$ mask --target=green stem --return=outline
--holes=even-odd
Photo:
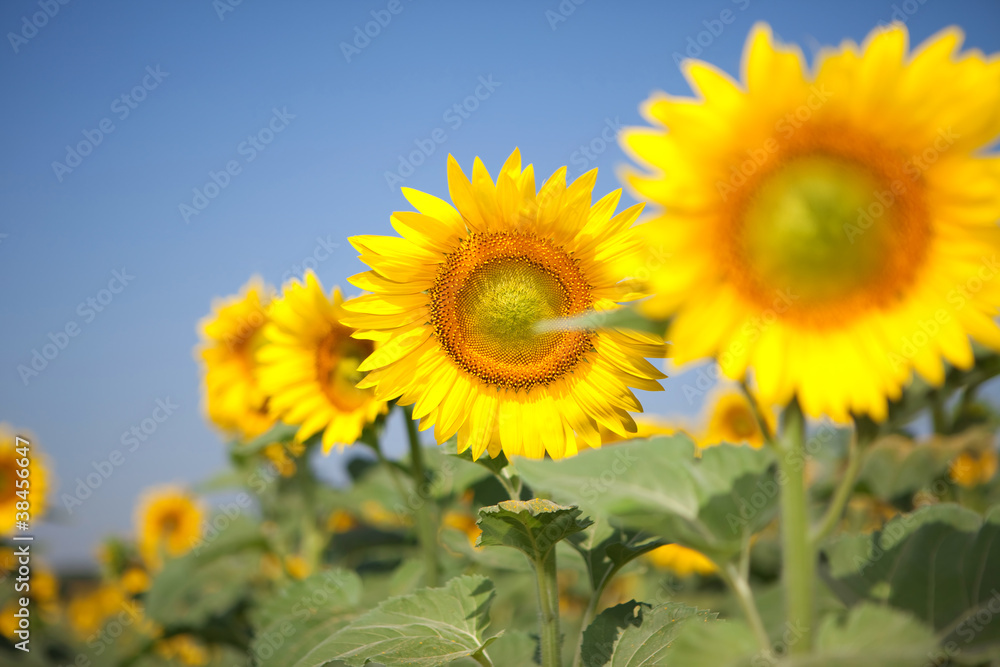
[[[558,588],[556,572],[556,551],[553,547],[543,558],[533,563],[536,574],[539,602],[540,636],[542,667],[561,667],[561,641],[559,611]]]
[[[416,509],[416,517],[419,539],[425,563],[425,584],[429,587],[437,587],[439,580],[439,567],[437,551],[437,530],[432,512],[431,500],[424,491],[426,480],[423,457],[416,424],[412,417],[412,408],[407,406],[404,410],[411,460],[411,469],[415,490],[415,495],[419,503]]]
[[[814,608],[815,553],[809,539],[808,498],[805,482],[804,419],[796,398],[784,411],[782,426],[778,441],[779,465],[785,479],[781,494],[781,525],[784,564],[783,571],[788,622],[803,629],[800,641],[790,645],[788,650],[793,654],[809,653],[812,643]]]
[[[748,582],[741,574],[736,566],[731,563],[719,567],[720,574],[727,583],[734,594],[748,623],[753,631],[758,643],[760,650],[766,653],[770,651],[770,640],[754,600],[752,592]]]
[[[859,446],[857,429],[855,429],[851,438],[847,455],[847,465],[830,505],[819,525],[811,534],[811,542],[814,549],[818,547],[819,543],[833,532],[843,515],[844,509],[856,484],[861,466],[861,447]]]

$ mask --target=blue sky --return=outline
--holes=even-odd
[[[621,125],[640,124],[637,105],[655,90],[687,93],[675,57],[694,54],[736,73],[744,39],[753,22],[766,19],[783,39],[798,42],[807,54],[848,37],[859,41],[877,23],[905,16],[915,43],[952,23],[966,29],[968,46],[1000,52],[1000,2],[935,0],[819,2],[720,0],[709,2],[612,2],[606,0],[485,3],[376,0],[350,3],[205,0],[182,3],[11,0],[0,7],[0,82],[6,98],[0,157],[0,265],[3,323],[0,333],[0,420],[32,431],[53,461],[62,491],[69,491],[117,448],[125,459],[83,505],[40,530],[52,560],[60,565],[86,564],[102,534],[130,531],[135,496],[150,484],[204,480],[224,465],[223,446],[201,415],[198,370],[192,354],[198,319],[207,314],[212,297],[235,292],[254,272],[277,284],[311,264],[328,287],[363,269],[344,237],[358,233],[391,233],[389,213],[410,208],[399,192],[399,184],[446,196],[445,157],[450,151],[465,166],[478,154],[494,172],[514,147],[544,175],[567,163],[572,176],[598,166],[600,194],[618,187],[614,169],[625,161],[616,145],[605,142]],[[693,373],[666,381],[666,392],[642,397],[649,411],[671,414],[694,412],[682,389],[697,379]],[[156,429],[131,452],[122,446],[121,435],[144,422]],[[30,366],[34,350],[54,356],[37,375],[21,375],[17,366]],[[331,479],[339,479],[342,459],[335,456],[321,465]],[[402,429],[393,424],[390,449],[399,450]]]

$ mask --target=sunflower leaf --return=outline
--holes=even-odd
[[[917,446],[910,439],[897,435],[891,435],[877,441],[865,451],[859,481],[868,487],[874,495],[883,500],[888,501],[905,494],[910,494],[929,485],[939,476],[947,471],[949,462],[978,437],[992,437],[989,433],[980,429],[972,429],[961,436],[946,438],[939,436]]]
[[[303,580],[294,582],[268,598],[253,613],[251,619],[256,630],[250,648],[261,667],[298,667],[309,663],[305,658],[317,644],[348,624],[361,598],[361,579],[352,571],[336,569],[316,573]]]
[[[829,575],[833,589],[845,602],[872,601],[912,613],[940,634],[943,647],[952,647],[965,660],[987,659],[1000,655],[1000,506],[994,507],[984,519],[974,512],[952,504],[940,504],[922,508],[892,520],[879,532],[872,535],[848,536],[831,542],[825,550],[829,560]]]
[[[634,667],[651,664],[692,664],[675,658],[672,652],[672,644],[694,620],[699,625],[716,620],[717,614],[678,603],[669,603],[656,607],[633,600],[604,610],[584,632],[581,651],[584,667]]]
[[[698,550],[716,559],[725,559],[736,555],[750,535],[767,525],[776,513],[779,487],[775,477],[773,454],[768,450],[726,445],[706,448],[698,460],[693,442],[683,435],[626,442],[584,452],[576,456],[558,461],[517,459],[516,465],[523,478],[535,489],[551,492],[557,500],[578,505],[590,515],[608,517],[626,528],[643,531]]]
[[[585,529],[591,523],[589,519],[579,519],[581,512],[577,507],[562,506],[545,499],[534,499],[527,501],[503,501],[497,505],[479,509],[478,525],[482,531],[476,546],[507,546],[523,551],[533,562],[542,562],[558,542]]]
[[[358,667],[374,662],[388,666],[403,665],[418,667],[430,667],[481,654],[499,635],[484,639],[483,633],[488,623],[489,609],[495,595],[493,584],[485,576],[457,576],[442,588],[422,589],[412,594],[388,599],[317,644],[296,662],[293,667],[318,667],[338,659],[353,667]]]
[[[651,539],[639,532],[625,530],[611,525],[607,519],[596,519],[593,525],[585,531],[571,535],[567,541],[581,556],[586,566],[592,590],[597,590],[605,583],[609,576],[632,560],[666,543],[658,539]]]
[[[256,453],[273,443],[280,443],[291,442],[294,438],[299,429],[299,426],[286,424],[282,422],[278,422],[264,433],[244,443],[235,442],[231,447],[232,452],[237,455],[247,455]]]

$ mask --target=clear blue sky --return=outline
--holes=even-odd
[[[3,324],[0,334],[0,420],[33,430],[49,454],[64,492],[120,446],[121,434],[154,414],[158,398],[178,406],[66,522],[42,529],[52,561],[65,565],[88,562],[101,535],[130,530],[133,503],[140,490],[154,483],[203,480],[224,465],[224,448],[201,416],[198,369],[192,355],[198,319],[207,313],[212,296],[233,293],[254,273],[281,283],[322,245],[338,244],[316,268],[327,287],[363,269],[344,237],[358,233],[391,233],[389,214],[409,206],[385,175],[438,130],[434,153],[401,183],[446,197],[445,156],[450,151],[466,166],[479,154],[494,173],[515,145],[545,175],[568,163],[571,175],[599,166],[599,194],[618,187],[613,169],[625,159],[614,144],[587,158],[579,147],[600,141],[604,128],[640,123],[637,105],[653,91],[688,92],[674,60],[703,32],[701,57],[736,73],[744,37],[755,20],[767,20],[782,38],[800,43],[808,55],[820,45],[861,38],[876,24],[904,14],[916,43],[950,23],[965,28],[968,46],[1000,52],[1000,2],[947,0],[787,2],[756,0],[693,2],[449,2],[425,0],[342,2],[110,2],[11,0],[0,6],[0,83],[5,98],[0,157],[0,264]],[[666,392],[642,397],[649,410],[662,413],[693,412],[681,389],[690,376],[666,381]],[[66,344],[41,372],[24,382],[17,369],[50,342],[49,333]],[[195,200],[212,173],[224,184],[211,200]],[[356,31],[380,17],[378,35],[355,43]],[[323,463],[332,479],[340,477],[340,459]],[[468,112],[452,109],[478,93]],[[85,156],[66,155],[82,141]],[[204,208],[184,217],[180,205]],[[219,176],[233,160],[235,175]],[[68,324],[75,337],[61,339]]]

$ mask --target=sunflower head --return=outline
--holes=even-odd
[[[267,397],[259,388],[256,377],[256,352],[264,342],[263,329],[268,320],[267,309],[274,292],[255,276],[243,288],[240,294],[216,301],[213,305],[213,312],[198,325],[203,339],[198,351],[205,367],[204,388],[204,400],[208,416],[218,427],[241,438],[252,438],[268,430],[275,422],[267,407]]]
[[[757,416],[747,397],[740,390],[725,388],[716,392],[708,401],[706,423],[703,434],[699,441],[699,446],[706,447],[722,443],[737,444],[746,444],[758,449],[764,444],[765,436],[760,427]],[[772,410],[762,410],[762,416],[770,433],[775,433],[776,421]]]
[[[997,451],[993,448],[991,443],[990,447],[979,450],[968,450],[961,453],[951,464],[949,471],[950,477],[955,483],[967,488],[973,488],[987,483],[995,476],[998,466],[998,458]]]
[[[337,287],[327,296],[314,273],[308,271],[302,283],[296,280],[285,285],[282,295],[271,304],[269,325],[263,330],[268,342],[258,353],[260,385],[270,397],[269,407],[272,414],[287,423],[300,425],[295,440],[300,443],[322,430],[323,451],[328,452],[335,445],[349,445],[357,441],[365,427],[387,411],[386,402],[377,398],[371,390],[359,388],[357,384],[363,376],[360,367],[376,348],[375,341],[353,338],[354,329],[340,322],[345,313],[342,294]]]
[[[685,432],[684,430],[674,423],[660,417],[640,415],[635,418],[636,430],[635,434],[629,434],[628,438],[624,438],[604,427],[600,427],[601,444],[605,445],[624,441],[631,439],[651,438],[657,436],[667,436]]]
[[[138,535],[138,548],[143,559],[151,569],[156,570],[162,565],[164,557],[176,557],[185,554],[194,547],[200,538],[205,514],[200,502],[183,488],[167,486],[149,490],[141,499],[136,512],[136,531]]]
[[[0,422],[0,534],[9,534],[14,532],[18,502],[28,501],[30,520],[39,520],[44,514],[48,505],[46,496],[49,490],[49,470],[48,461],[36,444],[34,437],[22,431],[16,431],[6,423]],[[27,478],[18,473],[25,468],[20,465],[27,458]]]
[[[862,47],[850,42],[821,52],[810,70],[798,49],[775,42],[767,25],[757,25],[747,41],[740,82],[703,62],[686,61],[683,69],[698,97],[653,96],[643,108],[653,128],[626,130],[623,145],[651,171],[627,175],[633,189],[663,207],[640,232],[650,253],[639,266],[655,296],[642,306],[651,314],[672,319],[669,330],[678,363],[715,356],[727,376],[740,379],[752,370],[763,402],[784,406],[796,395],[807,414],[844,421],[853,413],[885,419],[888,399],[896,398],[914,370],[935,385],[944,379],[942,360],[967,369],[974,362],[969,337],[1000,349],[1000,332],[992,320],[1000,299],[993,256],[1000,247],[1000,158],[981,153],[1000,132],[1000,60],[958,50],[963,36],[957,29],[947,29],[909,54],[905,26],[895,25],[873,32]]]
[[[209,664],[211,657],[207,648],[194,635],[180,634],[156,641],[155,651],[158,655],[169,661],[175,661],[180,664],[195,667]]]
[[[433,425],[438,443],[457,435],[460,452],[470,447],[475,458],[485,451],[540,458],[547,452],[556,458],[574,454],[583,446],[600,447],[600,426],[624,438],[637,429],[629,412],[642,409],[631,389],[658,390],[662,374],[643,357],[666,355],[660,338],[623,331],[577,329],[558,325],[558,319],[617,308],[619,302],[639,297],[612,266],[638,251],[631,227],[642,206],[615,213],[620,191],[591,203],[596,169],[567,186],[563,167],[536,190],[533,166],[522,167],[519,151],[515,150],[494,180],[477,157],[469,180],[451,155],[448,160],[448,185],[452,203],[404,187],[403,194],[419,212],[396,212],[390,222],[403,237],[357,236],[350,240],[371,269],[350,279],[353,284],[371,293],[346,303],[344,323],[359,329],[358,337],[382,341],[383,346],[360,367],[369,373],[359,386],[373,388],[380,398],[414,406],[413,413],[423,430]]]
[[[646,557],[654,566],[660,569],[670,570],[680,577],[687,577],[693,574],[706,575],[712,574],[718,570],[714,562],[696,550],[676,544],[669,544],[657,548],[649,552]]]
[[[476,516],[467,511],[450,510],[443,515],[441,524],[445,527],[460,531],[466,536],[471,546],[475,547],[478,539],[481,534],[481,530],[478,525]]]

